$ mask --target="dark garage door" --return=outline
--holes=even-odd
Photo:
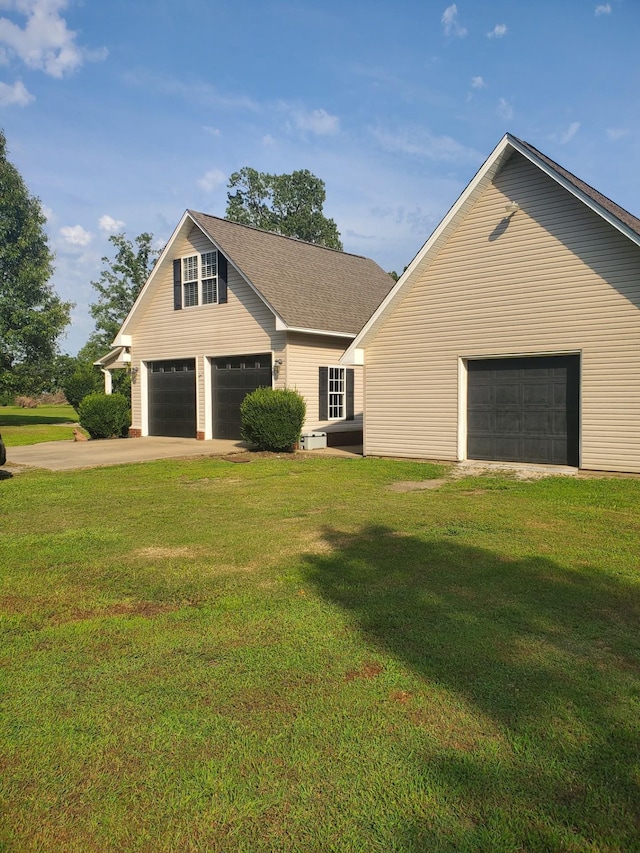
[[[148,367],[148,389],[149,435],[196,438],[196,386],[195,359],[151,362]]]
[[[472,459],[540,463],[578,466],[579,439],[579,356],[556,356],[468,361],[468,457]]]
[[[261,386],[272,387],[272,367],[270,354],[219,357],[212,360],[212,370],[213,424],[215,438],[236,439],[241,438],[240,431],[241,422],[240,415],[240,405],[247,394]]]

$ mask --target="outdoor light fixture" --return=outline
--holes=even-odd
[[[520,208],[519,204],[511,200],[504,208],[506,213],[511,216],[517,212]]]
[[[277,380],[279,376],[280,369],[283,363],[283,359],[279,358],[274,360],[273,373],[275,379]]]
[[[132,367],[130,372],[131,378],[131,383],[135,383],[139,368],[137,367]]]

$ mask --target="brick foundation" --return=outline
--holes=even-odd
[[[196,439],[199,440],[205,440],[205,433],[202,431],[197,431],[196,435]]]
[[[130,438],[137,438],[141,437],[141,429],[137,428],[134,428],[130,427],[128,431],[128,434]]]

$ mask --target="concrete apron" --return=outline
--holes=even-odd
[[[149,436],[150,437],[88,441],[84,442],[66,441],[47,442],[28,446],[7,448],[7,463],[0,471],[0,475],[15,474],[27,469],[36,468],[58,471],[136,463],[160,459],[197,457],[202,456],[224,456],[246,452],[247,446],[243,441],[217,439],[204,441],[185,438]],[[344,456],[350,458],[361,456],[362,447],[332,448],[304,451],[310,455]]]
[[[7,462],[3,469],[8,473],[18,473],[21,468],[40,468],[57,471],[127,464],[160,459],[226,455],[246,451],[246,446],[242,441],[216,439],[207,441],[183,438],[155,436],[151,437],[105,440],[95,440],[83,442],[67,441],[46,442],[28,446],[7,448]]]

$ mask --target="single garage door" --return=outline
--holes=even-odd
[[[272,373],[271,354],[237,356],[219,357],[212,359],[213,430],[215,438],[240,439],[241,420],[240,415],[240,406],[246,395],[259,387],[272,387]]]
[[[196,384],[195,359],[183,359],[181,360],[151,362],[148,366],[148,397],[149,435],[196,438]]]
[[[468,361],[468,373],[468,457],[472,459],[553,464],[577,466],[579,453],[579,356],[556,356],[480,360]]]

